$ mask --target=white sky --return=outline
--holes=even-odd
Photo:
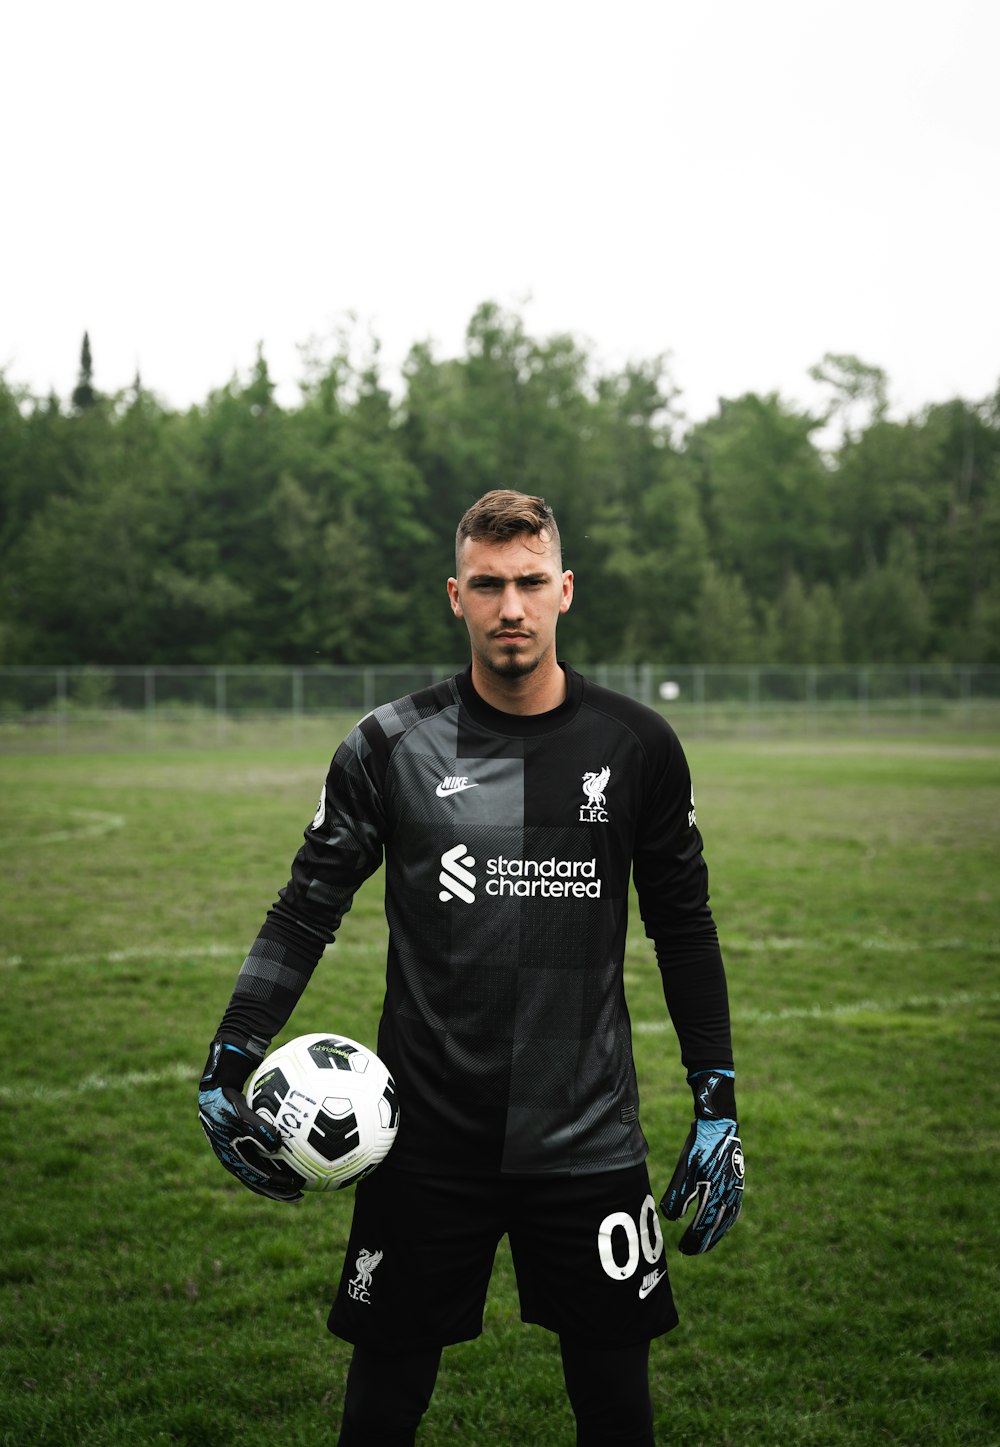
[[[76,379],[82,331],[90,330],[97,386],[111,392],[141,378],[171,406],[184,407],[250,369],[260,340],[283,401],[296,402],[301,343],[330,336],[350,311],[379,337],[389,377],[415,340],[432,339],[440,356],[460,353],[470,314],[486,298],[520,312],[531,335],[571,331],[610,366],[668,351],[683,410],[694,419],[714,412],[718,397],[772,389],[803,405],[818,400],[806,370],[827,351],[852,352],[887,371],[896,414],[956,395],[977,401],[1000,382],[1000,3],[996,0],[512,0],[287,0],[281,5],[253,0],[20,0],[0,24],[0,119],[4,134],[0,239],[0,364],[11,381],[67,397]]]

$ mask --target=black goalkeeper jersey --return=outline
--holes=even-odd
[[[624,1168],[645,1157],[623,976],[630,870],[646,931],[654,941],[668,1005],[688,1069],[731,1065],[728,1004],[686,760],[673,730],[659,714],[566,668],[567,696],[558,708],[542,715],[514,715],[494,710],[474,692],[471,671],[376,709],[358,724],[334,755],[318,809],[293,868],[240,973],[222,1028],[271,1039],[284,1024],[361,883],[385,860],[385,908],[389,929],[386,991],[377,1049],[395,1078],[402,1117],[392,1159],[400,1168],[448,1173],[569,1175]]]

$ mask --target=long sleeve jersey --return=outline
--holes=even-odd
[[[667,1003],[687,1070],[732,1065],[727,991],[687,763],[672,727],[655,711],[591,682],[565,665],[565,702],[546,714],[522,716],[496,711],[475,693],[470,671],[382,706],[360,721],[334,755],[317,811],[282,889],[242,968],[221,1029],[269,1040],[283,1027],[360,886],[385,861],[385,910],[389,929],[385,997],[376,1048],[395,1078],[402,1117],[393,1160],[402,1169],[463,1174],[573,1175],[623,1168],[645,1158],[623,970],[631,873],[646,934],[653,940]]]

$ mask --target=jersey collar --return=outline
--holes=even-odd
[[[462,704],[473,720],[491,732],[510,737],[532,737],[546,734],[564,726],[574,718],[582,701],[584,679],[565,662],[559,661],[566,676],[566,697],[556,708],[540,714],[514,714],[495,709],[476,692],[471,679],[471,663],[455,680]]]

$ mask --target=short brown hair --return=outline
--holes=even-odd
[[[461,547],[466,539],[502,544],[527,534],[553,543],[561,553],[561,542],[558,526],[551,508],[542,497],[522,493],[509,489],[496,489],[485,494],[466,511],[458,526],[456,534],[456,570],[458,570]]]

